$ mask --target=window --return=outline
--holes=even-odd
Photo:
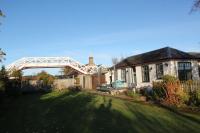
[[[147,65],[143,66],[142,67],[142,81],[145,82],[150,82],[149,73],[149,66]]]
[[[121,80],[126,82],[126,69],[122,69],[121,72]]]
[[[156,73],[157,79],[162,79],[164,71],[163,73],[163,64],[161,62],[160,64],[156,64]]]
[[[179,80],[183,81],[187,80],[191,80],[192,78],[192,71],[191,62],[179,62],[178,65],[178,72]]]

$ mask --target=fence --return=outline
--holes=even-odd
[[[55,79],[53,83],[54,88],[61,90],[61,89],[65,89],[70,87],[75,86],[77,81],[76,81],[77,79],[79,83],[77,84],[79,85],[84,89],[92,89],[92,78],[91,76],[87,76],[81,75],[76,79],[71,78],[67,79]],[[30,86],[29,87],[24,84],[23,85],[26,90],[35,90],[39,89],[37,85],[38,85],[37,80],[30,80],[29,83]],[[31,89],[30,87],[31,85]]]
[[[183,91],[189,92],[200,91],[200,80],[196,80],[194,81],[187,81],[181,82],[181,87],[185,90]]]
[[[73,79],[56,79],[54,82],[54,84],[55,88],[60,89],[62,89],[70,87],[75,85],[75,80]]]

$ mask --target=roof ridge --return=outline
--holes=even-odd
[[[167,51],[167,58],[172,58],[172,51],[171,53],[172,48],[168,47],[166,47]]]
[[[125,59],[136,56],[140,56],[141,55],[146,54],[157,51],[164,49],[173,49],[171,47],[167,46],[165,47],[154,50],[149,51],[138,54],[133,55],[126,58]]]
[[[165,47],[163,48],[162,48],[148,52],[136,55],[131,56],[126,58],[122,61],[117,64],[116,66],[119,67],[130,66],[142,64],[147,63],[157,62],[159,61],[177,59],[177,60],[182,59],[193,59],[197,60],[198,58],[184,51],[181,51],[181,50],[169,47]]]

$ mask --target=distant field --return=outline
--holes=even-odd
[[[179,133],[200,133],[200,117],[198,114],[194,115],[195,114],[189,115],[192,117],[186,117],[186,116],[174,113],[163,108],[152,105],[147,105],[142,103],[132,102],[104,96],[100,96],[94,95],[84,92],[75,93],[66,91],[67,92],[53,92],[46,94],[31,94],[23,95],[15,99],[6,99],[5,102],[0,105],[0,133],[70,133],[137,133],[135,132],[144,133],[154,133],[158,132]]]

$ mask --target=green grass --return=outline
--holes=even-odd
[[[189,116],[178,114],[180,113],[175,113],[163,108],[153,105],[149,105],[141,103],[122,100],[114,98],[104,96],[100,96],[94,95],[84,92],[75,93],[65,91],[67,92],[53,92],[46,94],[35,94],[23,95],[17,98],[5,100],[0,107],[0,133],[60,133],[130,133],[134,133],[138,132],[145,133],[153,133],[160,132],[177,133],[181,132],[182,133],[186,132],[196,133],[200,131],[200,120],[194,118],[199,114]]]

